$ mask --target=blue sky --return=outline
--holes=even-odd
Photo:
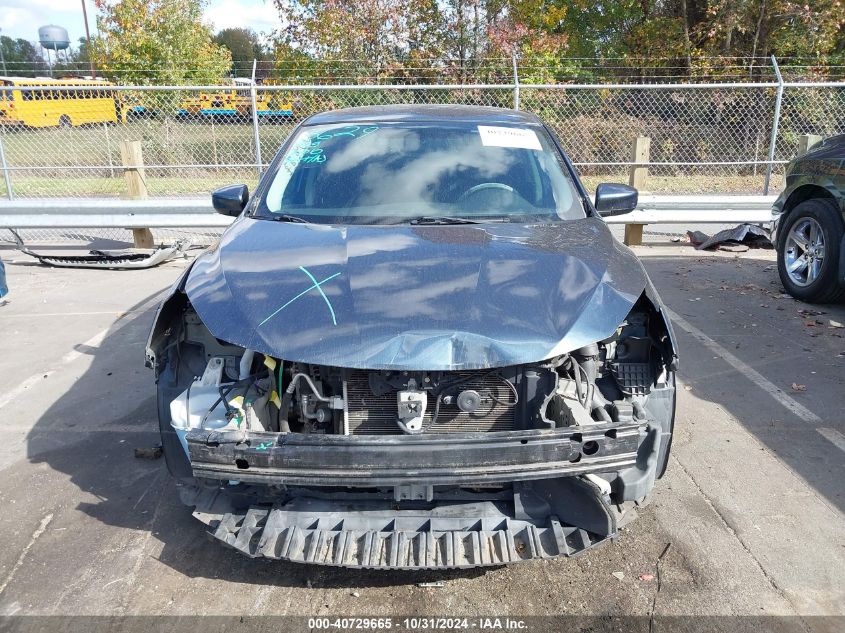
[[[82,13],[81,0],[0,0],[0,27],[3,35],[37,41],[37,30],[41,25],[56,24],[67,29],[74,45],[85,34]],[[271,0],[209,0],[205,15],[206,20],[215,31],[228,27],[248,27],[260,32],[269,32],[278,25],[278,15]],[[93,0],[85,0],[92,34],[95,32],[95,10]]]

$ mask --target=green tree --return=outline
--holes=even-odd
[[[812,2],[789,0],[706,0],[705,18],[696,26],[702,50],[711,54],[733,55],[742,54],[773,54],[781,56],[795,56],[823,59],[832,54],[840,53],[845,45],[845,4],[839,0],[816,0]]]
[[[47,73],[47,65],[34,45],[30,42],[21,38],[13,39],[5,35],[0,37],[0,46],[2,50],[6,68],[6,74],[14,76],[30,76],[43,75]]]
[[[75,48],[71,47],[66,51],[66,55],[58,61],[53,64],[53,77],[82,77],[91,75],[91,66],[87,41],[84,37],[78,39],[78,46]],[[99,71],[96,76],[100,76]]]
[[[268,59],[269,55],[266,47],[252,29],[240,28],[228,28],[220,31],[213,37],[215,43],[229,50],[232,60],[232,73],[236,76],[243,77],[248,76],[252,73],[253,60],[264,61]]]
[[[228,49],[213,42],[211,31],[201,22],[206,0],[119,0],[115,2],[96,0],[99,37],[92,41],[92,51],[97,67],[105,76],[121,82],[145,84],[154,83],[176,84],[189,83],[211,83],[219,81],[231,67],[232,58]]]

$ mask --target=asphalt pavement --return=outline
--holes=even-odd
[[[206,538],[203,528],[179,502],[163,461],[134,458],[133,448],[153,446],[157,440],[153,373],[144,367],[144,344],[157,302],[186,264],[179,260],[145,271],[48,269],[10,248],[0,247],[11,291],[8,304],[0,308],[0,523],[0,615],[295,615],[312,616],[397,615],[530,616],[573,614],[595,616],[780,616],[797,630],[842,631],[845,619],[813,618],[845,614],[845,306],[809,306],[785,296],[778,282],[773,251],[701,253],[684,244],[650,244],[635,249],[672,313],[681,353],[677,430],[667,475],[658,484],[652,501],[615,541],[578,558],[529,562],[500,568],[434,572],[355,571],[247,558]]]

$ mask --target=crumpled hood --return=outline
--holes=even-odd
[[[285,360],[353,368],[416,370],[477,369],[537,362],[610,336],[644,290],[648,280],[640,263],[629,250],[614,240],[604,222],[595,218],[541,225],[499,223],[438,226],[334,226],[288,223],[241,218],[227,230],[218,246],[197,258],[184,287],[193,306],[214,337]]]

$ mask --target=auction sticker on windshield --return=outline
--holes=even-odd
[[[482,143],[485,146],[528,149],[542,151],[539,139],[535,131],[528,129],[479,125],[478,128]]]

